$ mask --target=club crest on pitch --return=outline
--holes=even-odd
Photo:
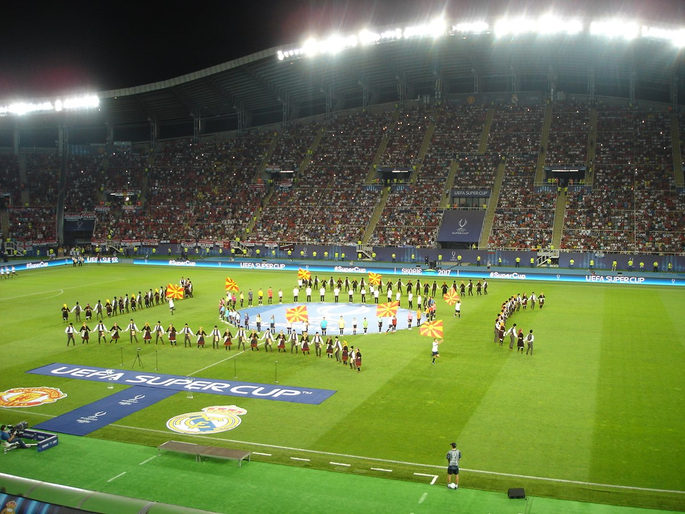
[[[194,435],[218,433],[228,431],[233,429],[240,425],[242,421],[241,415],[247,414],[247,410],[233,405],[228,406],[213,406],[204,408],[199,412],[194,412],[178,415],[168,420],[166,424],[167,428],[178,433]]]

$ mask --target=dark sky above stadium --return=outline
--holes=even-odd
[[[133,86],[169,78],[217,64],[277,45],[301,42],[307,34],[325,35],[333,30],[352,31],[364,26],[405,25],[420,21],[444,10],[450,19],[489,15],[489,19],[503,13],[541,12],[548,9],[551,3],[534,0],[525,1],[409,0],[226,0],[222,2],[161,2],[149,0],[138,2],[73,1],[66,2],[7,2],[3,4],[3,22],[0,31],[0,99],[57,94],[81,89],[102,90]],[[685,25],[685,0],[577,0],[572,2],[558,0],[555,4],[559,13],[624,14],[671,24]]]

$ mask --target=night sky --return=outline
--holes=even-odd
[[[526,2],[441,0],[364,0],[300,0],[241,0],[181,2],[95,2],[4,2],[0,31],[0,100],[57,94],[81,90],[104,90],[138,85],[174,77],[278,45],[300,43],[307,34],[326,34],[337,29],[343,32],[355,31],[364,26],[403,25],[410,24],[445,10],[450,19],[508,12],[540,12],[549,2]],[[579,2],[558,2],[561,12],[574,12],[580,4],[585,11],[639,14],[642,18],[685,26],[685,0],[639,0],[606,2],[583,0]]]

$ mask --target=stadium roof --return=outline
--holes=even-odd
[[[556,91],[586,95],[592,86],[596,95],[621,97],[672,103],[674,86],[680,104],[685,97],[683,51],[660,41],[647,40],[623,41],[599,40],[588,35],[562,36],[546,39],[534,35],[497,39],[489,33],[475,35],[398,41],[349,49],[337,55],[278,60],[277,51],[286,47],[272,48],[192,73],[162,81],[128,88],[100,92],[100,113],[70,113],[70,124],[110,123],[114,126],[146,124],[154,120],[160,124],[191,123],[195,116],[207,121],[224,120],[223,130],[237,128],[240,117],[244,126],[255,126],[282,120],[286,104],[291,119],[338,109],[361,106],[364,102],[364,88],[368,104],[416,98],[422,95],[434,96],[436,79],[441,79],[443,97],[458,94],[498,92],[548,91],[554,81]]]

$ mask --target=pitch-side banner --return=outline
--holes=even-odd
[[[175,394],[175,390],[166,390],[147,387],[131,387],[56,417],[43,422],[34,427],[43,430],[48,430],[72,435],[83,436],[117,421],[125,417]]]
[[[133,386],[140,386],[167,390],[175,392],[182,391],[189,391],[247,398],[265,399],[295,403],[320,404],[336,392],[332,390],[307,388],[283,385],[264,384],[163,374],[148,372],[104,368],[58,363],[53,363],[26,372],[41,375],[101,382]]]
[[[474,243],[479,241],[485,214],[485,210],[458,210],[454,209],[444,211],[443,217],[438,236],[438,242],[459,242]]]

